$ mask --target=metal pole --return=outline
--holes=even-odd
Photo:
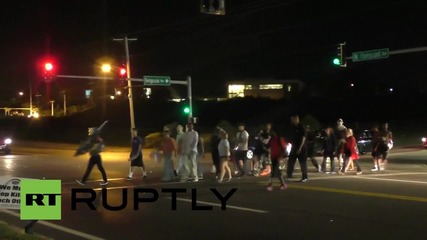
[[[129,41],[135,41],[138,39],[134,38],[128,38],[127,36],[123,39],[113,39],[113,41],[124,41],[125,46],[126,58],[127,75],[128,89],[128,93],[129,103],[130,113],[131,129],[135,128],[134,106],[133,103],[132,85],[131,78],[130,60],[129,49]]]
[[[193,115],[192,98],[192,91],[191,80],[191,76],[189,76],[188,75],[187,80],[188,95],[189,107],[190,111],[188,117],[188,121],[189,123],[192,119]]]
[[[68,115],[67,114],[67,110],[66,97],[66,93],[64,90],[64,96],[63,94],[64,98],[64,104],[63,102],[64,106],[64,116]]]
[[[133,101],[132,87],[132,83],[130,80],[131,76],[130,65],[129,46],[127,37],[125,37],[125,45],[126,57],[126,61],[128,84],[128,93],[129,103],[130,113],[131,129],[135,128],[134,108]]]
[[[31,82],[29,86],[30,92],[30,116],[34,115],[33,114],[32,99],[32,89]]]
[[[51,116],[54,116],[54,101],[50,101],[51,105]]]

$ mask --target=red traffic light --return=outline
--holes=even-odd
[[[125,76],[127,72],[125,68],[120,68],[119,72],[120,76]]]
[[[52,71],[53,69],[53,64],[48,62],[49,63],[45,63],[45,70],[48,71]]]

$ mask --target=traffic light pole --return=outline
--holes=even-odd
[[[130,65],[129,44],[129,41],[135,41],[138,39],[134,38],[130,38],[126,37],[125,38],[117,39],[113,39],[113,41],[115,41],[124,42],[125,46],[126,57],[127,77],[128,87],[128,91],[129,105],[130,113],[131,129],[135,128],[134,106],[133,103],[133,96],[132,91],[133,93],[132,86],[131,76]]]

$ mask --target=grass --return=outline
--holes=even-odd
[[[47,238],[43,236],[37,235],[33,235],[25,234],[22,228],[18,228],[7,224],[6,222],[2,221],[0,221],[0,239],[3,240],[52,240],[51,238]]]

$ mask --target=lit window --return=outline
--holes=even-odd
[[[266,85],[261,85],[259,86],[261,90],[270,89],[283,89],[283,84],[264,84]]]
[[[245,90],[252,90],[252,85],[245,85]]]
[[[287,91],[290,92],[292,91],[292,86],[290,85],[287,86]]]
[[[238,97],[244,97],[244,95],[245,85],[230,85],[229,84],[228,89],[229,98]]]

